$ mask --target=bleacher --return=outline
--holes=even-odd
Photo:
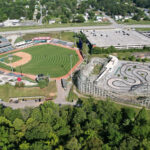
[[[0,53],[8,52],[9,51],[14,50],[14,49],[9,41],[5,38],[1,36],[0,37]]]

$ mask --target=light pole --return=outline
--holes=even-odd
[[[72,78],[72,56],[74,55],[70,54],[70,58],[71,70],[71,80]]]
[[[9,59],[11,66],[10,64],[11,68],[12,74],[13,72],[13,68],[11,62],[13,58],[12,55],[8,55],[8,59]]]

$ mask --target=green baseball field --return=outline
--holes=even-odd
[[[51,77],[60,77],[67,74],[71,69],[71,65],[73,67],[78,61],[79,59],[77,53],[73,50],[48,44],[46,44],[44,45],[35,46],[28,48],[27,48],[17,52],[24,52],[30,54],[32,57],[32,59],[27,63],[21,66],[16,67],[15,70],[16,72],[20,72],[34,75],[41,74],[48,75]],[[9,69],[10,69],[10,67],[0,62],[0,68]],[[2,59],[2,57],[6,56],[6,54],[3,56],[1,56]],[[12,53],[11,53],[12,55],[14,54]],[[16,53],[15,51],[14,53]]]

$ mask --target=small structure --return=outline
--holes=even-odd
[[[49,24],[53,24],[57,22],[54,20],[49,20]]]
[[[65,79],[61,79],[61,82],[62,86],[64,89],[65,91],[67,88],[67,81]]]
[[[42,80],[48,79],[49,81],[49,77],[44,75],[45,74],[39,74],[36,76],[36,80],[38,83],[41,79]]]
[[[19,26],[20,24],[20,20],[16,19],[11,20],[9,19],[3,22],[4,26],[8,27],[9,26]]]

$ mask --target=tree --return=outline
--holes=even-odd
[[[63,16],[61,16],[61,22],[63,23],[67,23],[68,21],[67,17]]]
[[[78,140],[74,137],[70,139],[67,143],[65,147],[67,148],[65,149],[72,150],[80,150],[81,146],[78,142]]]
[[[30,148],[29,143],[23,142],[25,143],[20,144],[19,146],[20,150],[29,150],[29,146]]]
[[[80,23],[86,22],[85,21],[85,20],[83,16],[81,15],[76,16],[73,20],[73,22]]]
[[[41,13],[39,11],[37,15],[36,14],[36,18],[38,21],[41,17]]]

